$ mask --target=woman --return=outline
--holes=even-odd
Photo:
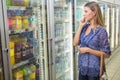
[[[104,23],[102,18],[102,14],[99,6],[96,2],[89,2],[84,5],[84,12],[83,17],[80,21],[79,27],[77,32],[76,33],[74,37],[74,46],[79,46],[78,49],[79,53],[80,53],[78,57],[79,76],[79,80],[99,80],[100,66],[100,55],[103,54],[105,58],[109,58],[110,54],[111,54],[110,45],[108,41],[108,36],[106,30],[102,27],[104,27]]]

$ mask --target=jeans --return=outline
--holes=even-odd
[[[79,80],[99,80],[99,75],[98,77],[94,77],[85,75],[81,75],[79,70]]]

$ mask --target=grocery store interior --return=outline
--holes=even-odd
[[[107,31],[109,39],[111,51],[112,52],[110,58],[105,59],[106,69],[108,77],[108,80],[120,80],[120,0],[0,0],[0,80],[78,80],[78,52],[77,47],[73,47],[73,38],[79,26],[79,22],[83,15],[83,8],[84,4],[90,1],[96,1],[99,5],[101,9],[104,21],[106,31]]]

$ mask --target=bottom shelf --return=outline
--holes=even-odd
[[[40,80],[40,73],[39,64],[35,63],[30,63],[32,64],[27,64],[18,68],[17,68],[12,71],[13,75],[13,80]]]

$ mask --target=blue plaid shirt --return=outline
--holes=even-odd
[[[80,42],[79,46],[82,47],[88,47],[95,50],[99,50],[104,52],[108,54],[111,54],[110,45],[108,41],[108,35],[105,29],[101,26],[97,27],[95,31],[95,33],[93,29],[91,29],[90,33],[87,35],[85,35],[85,32],[89,25],[90,24],[86,24],[83,29],[80,36]],[[87,53],[83,54],[79,54],[78,59],[78,65],[80,72],[82,75],[86,75],[96,77],[99,75],[100,69],[100,58],[90,53]]]

